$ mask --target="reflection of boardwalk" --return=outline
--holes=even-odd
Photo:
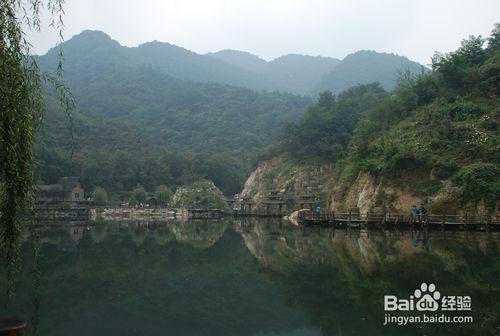
[[[305,213],[299,219],[300,224],[307,226],[321,226],[361,228],[362,227],[383,227],[412,226],[444,229],[489,230],[496,230],[500,229],[500,222],[497,217],[485,216],[455,215],[437,215],[421,216],[417,218],[395,213],[368,213],[364,214],[354,213],[331,213],[327,214]]]
[[[350,242],[355,245],[351,246],[363,249],[363,254],[372,255],[368,252],[385,244],[377,245],[384,241],[400,242],[397,247],[411,252],[410,247],[431,251],[436,247],[435,243],[446,241],[458,242],[464,246],[472,246],[478,243],[481,248],[486,248],[487,242],[500,243],[500,231],[442,230],[434,230],[427,227],[399,226],[359,227],[353,228],[349,226],[338,228],[331,226],[301,226],[291,225],[285,221],[273,219],[246,219],[235,219],[233,229],[244,237],[247,247],[258,254],[264,253],[265,249],[277,247],[280,253],[293,250],[303,256],[303,252],[312,248],[322,252],[329,249],[337,249],[339,244]],[[366,248],[371,244],[371,248]]]

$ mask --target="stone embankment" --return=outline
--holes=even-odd
[[[134,220],[156,220],[161,221],[170,220],[182,215],[182,211],[177,211],[172,209],[162,208],[107,208],[100,211],[95,211],[95,219],[101,219],[107,221]]]

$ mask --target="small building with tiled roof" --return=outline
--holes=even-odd
[[[86,202],[84,195],[84,189],[79,177],[63,177],[59,179],[58,183],[49,185],[40,185],[38,188],[36,200],[37,204],[51,205],[56,204],[69,204]]]

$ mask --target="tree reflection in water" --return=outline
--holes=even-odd
[[[440,232],[417,231],[343,230],[297,227],[277,220],[202,220],[189,222],[147,223],[98,223],[91,225],[56,225],[41,228],[43,267],[42,290],[34,295],[27,267],[16,290],[18,296],[7,308],[7,314],[29,320],[31,316],[40,316],[39,335],[136,335],[145,334],[204,335],[410,335],[434,334],[439,330],[439,335],[493,335],[498,320],[500,291],[496,280],[500,278],[499,233],[446,231]],[[451,325],[414,325],[403,327],[383,326],[383,295],[388,294],[407,297],[423,282],[434,282],[445,295],[468,295],[472,297],[473,324]],[[30,251],[26,247],[23,257],[30,260]],[[35,301],[35,310],[31,301],[38,295],[40,301]]]

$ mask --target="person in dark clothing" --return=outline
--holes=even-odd
[[[421,216],[421,220],[422,220],[426,223],[427,223],[428,215],[428,209],[423,205],[425,204],[420,204],[420,208],[419,211]]]
[[[419,209],[415,206],[417,205],[413,205],[412,210],[412,223],[416,223],[418,219],[419,211]]]

